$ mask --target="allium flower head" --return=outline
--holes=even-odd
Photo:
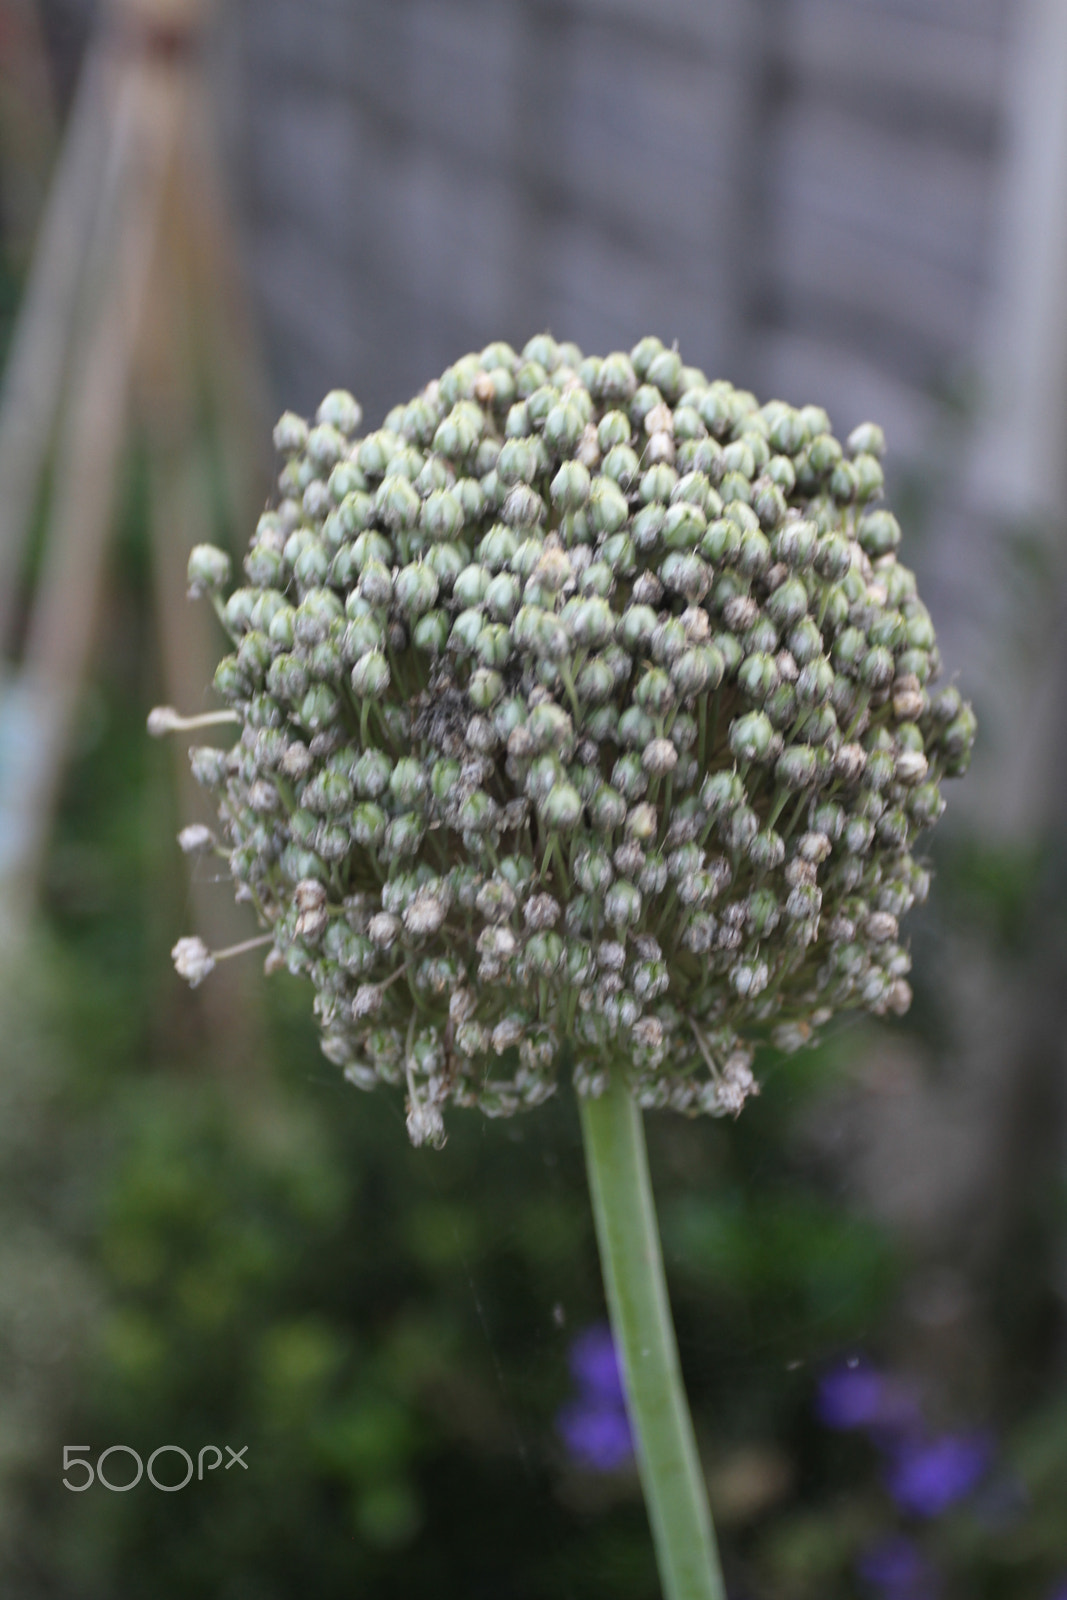
[[[311,978],[325,1052],[357,1086],[406,1082],[413,1137],[439,1140],[446,1102],[508,1115],[547,1098],[565,1058],[582,1093],[600,1092],[611,1061],[624,1066],[641,1106],[735,1114],[755,1087],[750,1065],[758,1039],[799,1047],[841,1006],[901,1013],[911,998],[898,921],[929,886],[911,845],[941,812],[940,779],[966,769],[975,719],[954,688],[933,692],[940,665],[930,617],[897,553],[901,529],[881,503],[881,430],[865,424],[839,445],[821,408],[766,404],[689,366],[653,338],[602,359],[540,335],[518,355],[502,342],[461,360],[362,438],[360,408],[346,393],[328,395],[313,426],[287,413],[274,434],[283,464],[276,507],[262,515],[244,563],[247,582],[224,598],[227,564],[203,546],[190,561],[191,589],[211,595],[234,642],[214,685],[243,728],[229,755],[194,751],[194,770],[216,793],[233,878],[275,940],[270,962]]]

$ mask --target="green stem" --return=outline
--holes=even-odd
[[[668,1299],[640,1112],[620,1074],[614,1074],[609,1090],[600,1098],[580,1097],[585,1156],[612,1329],[620,1357],[639,1468],[654,1539],[665,1600],[725,1600],[726,1593],[715,1544],[704,1481],[684,1391]]]

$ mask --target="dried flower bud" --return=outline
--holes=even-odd
[[[205,943],[198,936],[180,938],[170,952],[178,975],[187,981],[191,988],[195,988],[215,969],[215,958]]]
[[[212,830],[201,824],[194,824],[185,827],[178,833],[178,843],[183,853],[192,854],[203,852],[213,848],[216,844],[216,837]]]

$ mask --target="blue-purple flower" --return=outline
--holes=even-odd
[[[569,1366],[575,1381],[581,1391],[590,1398],[595,1397],[619,1406],[624,1406],[624,1394],[617,1354],[608,1324],[596,1324],[586,1329],[573,1340],[569,1354]]]
[[[571,1345],[568,1362],[578,1393],[558,1413],[556,1427],[574,1464],[591,1471],[612,1472],[624,1467],[632,1459],[633,1448],[618,1360],[611,1334],[606,1324],[595,1324],[579,1334]]]
[[[917,1545],[905,1536],[894,1536],[871,1546],[861,1554],[857,1563],[857,1572],[864,1584],[882,1600],[935,1600],[938,1590],[937,1575]]]
[[[946,1434],[932,1438],[919,1437],[898,1442],[891,1453],[886,1476],[887,1488],[900,1509],[912,1515],[930,1518],[940,1516],[974,1491],[990,1469],[994,1453],[993,1443],[987,1432]]]

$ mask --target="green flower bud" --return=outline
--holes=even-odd
[[[588,496],[587,511],[591,527],[599,534],[613,534],[619,531],[627,521],[628,509],[625,497],[609,477],[599,476],[592,480]]]
[[[565,959],[565,946],[562,938],[553,931],[547,930],[533,934],[527,943],[525,950],[525,964],[532,973],[543,978],[553,977],[562,970]]]
[[[357,572],[362,574],[372,562],[384,566],[387,571],[392,561],[392,550],[388,540],[379,531],[367,529],[356,538],[353,548],[353,559]]]
[[[384,839],[380,848],[383,859],[389,861],[408,859],[416,854],[425,834],[425,825],[418,815],[408,812],[400,815],[388,823]]]
[[[590,391],[604,403],[626,403],[632,399],[637,387],[637,377],[631,360],[624,354],[616,352],[603,359]]]
[[[940,737],[939,743],[949,761],[952,775],[959,775],[966,770],[966,766],[969,762],[977,730],[977,722],[970,705],[964,705],[961,711],[946,727]]]
[[[644,505],[665,504],[669,501],[677,481],[677,473],[670,467],[662,463],[649,467],[642,477],[639,486],[639,496]]]
[[[764,710],[775,728],[783,730],[790,728],[796,719],[798,710],[797,698],[794,688],[790,684],[782,683],[769,694],[764,704]]]
[[[351,683],[353,691],[360,700],[377,700],[388,691],[391,680],[391,675],[388,662],[380,651],[370,651],[354,664],[351,675]]]
[[[678,399],[681,392],[681,380],[683,368],[680,356],[673,350],[660,350],[649,362],[642,376],[647,383],[656,387],[666,400],[672,403]],[[638,363],[634,361],[634,372],[639,372]]]
[[[347,441],[338,429],[327,423],[319,423],[309,431],[305,448],[308,458],[320,472],[328,473],[344,455],[347,449]]]
[[[908,811],[912,819],[918,827],[930,826],[938,820],[945,808],[945,803],[936,781],[922,784],[913,790],[908,800]]]
[[[511,529],[497,523],[483,538],[476,553],[479,562],[492,574],[506,568],[518,549],[518,541]]]
[[[751,499],[751,485],[748,478],[742,473],[734,471],[727,471],[720,482],[719,491],[722,501],[725,506],[738,503],[748,506]]]
[[[293,412],[287,410],[275,425],[273,433],[273,443],[277,452],[287,457],[294,457],[304,450],[308,437],[307,423]]]
[[[654,359],[663,351],[663,345],[661,340],[654,336],[645,336],[630,350],[630,360],[637,378],[642,381],[646,378],[649,367]]]
[[[273,660],[267,675],[267,685],[272,695],[282,702],[294,706],[299,705],[308,689],[308,675],[303,663],[300,659],[289,653],[281,653]]]
[[[231,594],[224,608],[225,625],[232,634],[241,634],[252,625],[252,618],[260,597],[254,589],[239,588]]]
[[[908,841],[909,827],[907,816],[903,809],[896,807],[884,812],[876,823],[876,832],[883,844],[894,849],[902,848]]]
[[[625,492],[630,491],[637,483],[641,476],[641,464],[636,452],[626,443],[613,446],[605,455],[602,465],[603,474],[614,482]]]
[[[482,790],[475,790],[464,798],[459,809],[458,822],[462,831],[477,835],[487,833],[492,829],[497,818],[499,809],[491,797]]]
[[[282,556],[277,550],[265,545],[253,545],[244,559],[244,569],[251,583],[257,587],[270,588],[276,585],[284,586]]]
[[[863,549],[873,560],[895,551],[900,542],[901,530],[895,517],[886,510],[866,512],[859,522],[857,529],[857,537]]]
[[[867,637],[857,628],[848,628],[841,633],[834,642],[831,653],[834,666],[842,673],[857,672],[867,652]]]
[[[490,623],[480,628],[474,644],[474,651],[482,665],[487,668],[497,668],[505,666],[512,653],[512,636],[508,629],[501,624]]]
[[[860,452],[854,459],[851,465],[857,499],[864,501],[879,496],[884,491],[884,475],[881,465],[874,455]]]
[[[604,916],[609,925],[618,930],[634,926],[640,921],[643,905],[641,893],[634,885],[620,878],[609,888],[604,898]]]
[[[412,641],[416,648],[435,656],[439,655],[446,649],[449,633],[449,620],[447,612],[440,610],[432,610],[420,618],[414,627]]]
[[[394,473],[390,468],[390,473],[381,482],[374,499],[375,509],[384,522],[394,533],[417,526],[421,511],[422,503],[417,492],[407,478]]]
[[[678,550],[673,550],[658,570],[666,588],[691,602],[701,601],[712,583],[712,574],[699,555],[684,555]]]
[[[583,411],[572,398],[551,406],[544,419],[543,430],[545,442],[558,454],[569,454],[575,449],[581,437],[587,418]]]
[[[420,525],[429,538],[437,542],[448,542],[458,537],[464,525],[464,515],[459,496],[450,489],[437,489],[429,495],[422,504],[420,515]]]
[[[438,579],[428,565],[422,562],[416,562],[400,569],[393,586],[396,602],[402,612],[410,618],[421,616],[435,605],[439,591]]]
[[[189,598],[199,598],[207,594],[220,593],[230,581],[232,567],[229,555],[211,545],[202,544],[194,547],[189,556],[187,572]]]
[[[798,702],[803,706],[821,706],[828,700],[832,690],[834,681],[834,673],[830,662],[824,657],[817,657],[802,668],[796,682],[796,693]]]
[[[760,703],[764,702],[779,684],[779,670],[774,658],[764,652],[755,652],[744,660],[738,670],[738,684],[750,697]]]
[[[884,647],[875,647],[866,652],[859,664],[859,679],[869,689],[880,689],[891,683],[895,673],[895,667],[892,652]]]
[[[357,400],[346,390],[336,389],[327,394],[318,408],[316,415],[317,423],[331,426],[343,434],[352,437],[358,432],[362,422],[362,409]]]
[[[666,512],[662,528],[662,540],[665,547],[673,551],[695,551],[700,545],[706,531],[706,520],[701,510],[694,504],[683,502],[670,505]]]
[[[391,458],[401,446],[401,441],[396,434],[385,428],[367,436],[360,444],[356,456],[357,464],[368,478],[381,478],[385,473]]]
[[[661,547],[662,536],[666,518],[665,508],[657,502],[645,506],[633,520],[633,542],[637,551],[644,553],[652,552]]]
[[[534,440],[520,437],[507,439],[500,450],[496,465],[497,474],[500,482],[509,486],[521,483],[530,484],[536,475],[538,467],[538,454]]]
[[[406,809],[412,808],[419,804],[426,793],[427,783],[420,763],[413,758],[405,757],[398,761],[392,771],[389,781],[389,790],[395,804]]]
[[[314,733],[332,724],[338,716],[339,706],[336,694],[325,684],[314,684],[307,692],[300,705],[299,718],[300,722]]]
[[[427,564],[438,580],[441,590],[450,593],[456,580],[469,563],[470,552],[465,545],[449,543],[432,545],[425,558]]]
[[[806,450],[807,461],[811,471],[820,476],[831,474],[842,458],[842,450],[838,441],[827,430],[817,434],[811,441]]]
[[[608,833],[622,826],[626,816],[626,802],[617,790],[606,784],[600,784],[596,790],[590,803],[590,814],[595,828],[602,833]]]
[[[644,748],[655,735],[655,728],[652,719],[637,706],[631,706],[619,717],[619,739],[629,748],[639,750]]]
[[[578,600],[569,622],[570,631],[574,639],[584,647],[598,649],[613,639],[616,623],[615,615],[607,601],[594,596]]]
[[[588,711],[584,720],[584,731],[587,737],[601,744],[609,743],[618,744],[618,711],[614,705],[607,704]]]
[[[848,435],[847,446],[850,454],[854,457],[862,453],[879,458],[884,455],[886,446],[884,431],[876,424],[867,422],[859,425]]]
[[[752,712],[735,719],[731,724],[729,732],[730,749],[737,758],[746,763],[761,760],[768,756],[773,746],[774,730],[768,717],[763,712]]]
[[[684,698],[702,694],[705,690],[717,688],[723,678],[725,665],[721,652],[713,645],[702,645],[682,653],[671,664],[670,673],[677,692]]]
[[[922,613],[909,617],[905,625],[905,638],[909,648],[927,651],[931,651],[935,646],[935,637],[933,627],[928,615]]]
[[[577,826],[582,817],[582,801],[576,789],[568,783],[561,783],[552,789],[539,807],[540,815],[545,827],[562,832],[569,832]]]
[[[816,751],[807,745],[794,745],[786,748],[778,758],[775,768],[775,775],[778,782],[788,789],[800,789],[809,786],[814,779],[817,769]]]
[[[582,508],[589,498],[591,483],[589,472],[580,461],[564,461],[552,481],[550,491],[553,504],[563,512],[573,512]]]
[[[306,786],[302,799],[304,807],[322,816],[339,815],[350,807],[353,797],[352,782],[341,773],[326,769]]]
[[[812,564],[820,543],[816,525],[812,522],[804,520],[789,520],[779,528],[772,542],[773,559],[797,570],[804,570]]]
[[[790,628],[806,614],[808,601],[804,583],[799,579],[789,579],[775,589],[766,602],[766,610],[768,615],[777,626],[782,629]]]
[[[610,667],[601,657],[597,656],[590,659],[580,671],[576,685],[578,694],[584,705],[591,706],[602,706],[611,698],[615,688],[615,679]]]
[[[246,697],[249,692],[250,685],[235,656],[230,654],[220,660],[214,675],[213,684],[216,691],[223,699],[231,702]]]

